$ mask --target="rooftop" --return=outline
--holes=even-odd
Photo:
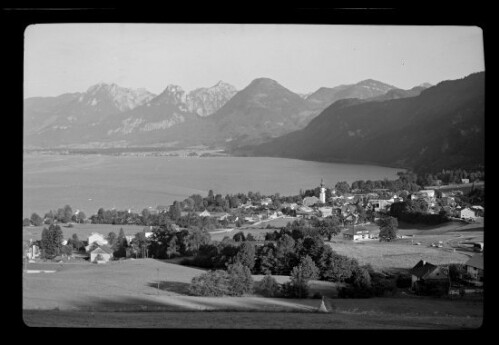
[[[479,253],[470,258],[465,264],[465,265],[470,266],[476,268],[482,269],[483,271],[483,254]]]

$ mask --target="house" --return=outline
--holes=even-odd
[[[385,210],[391,206],[394,202],[394,200],[393,198],[388,200],[382,199],[373,199],[369,200],[369,203],[374,210],[375,211]]]
[[[463,208],[458,211],[459,217],[459,218],[466,219],[472,218],[472,219],[476,218],[476,216],[475,211],[469,208]]]
[[[27,256],[29,260],[34,259],[40,256],[40,250],[38,246],[34,244],[31,244],[28,250]]]
[[[421,289],[427,281],[444,282],[448,283],[448,277],[446,273],[442,271],[440,267],[427,262],[421,259],[410,271],[411,277],[411,288],[416,291]]]
[[[469,179],[461,179],[461,183],[464,184],[468,184],[469,183]]]
[[[88,251],[92,245],[94,243],[96,243],[98,245],[108,245],[108,242],[104,235],[94,232],[88,237],[88,244],[85,248],[87,252]]]
[[[465,263],[466,271],[472,278],[472,283],[477,286],[482,286],[483,284],[484,271],[483,260],[483,254],[481,253],[477,253],[472,257]]]
[[[158,205],[156,209],[158,212],[159,213],[165,213],[169,211],[169,207],[168,206]]]
[[[105,245],[98,245],[94,250],[90,252],[90,261],[93,263],[105,263],[109,261],[113,256],[113,252],[111,248]]]
[[[281,208],[285,208],[289,207],[292,210],[294,210],[298,208],[298,204],[296,203],[283,203],[282,205],[281,203]]]
[[[314,196],[310,196],[312,197],[305,197],[302,202],[303,205],[309,207],[314,205],[320,202],[320,199]]]
[[[441,202],[443,206],[454,206],[456,205],[455,198],[450,196],[442,196],[442,198],[440,198]]]
[[[483,216],[484,214],[484,208],[481,206],[473,205],[475,206],[471,206],[471,208],[475,213],[476,216]]]
[[[327,217],[332,216],[333,210],[333,208],[331,207],[320,207],[319,210],[321,217]]]
[[[211,214],[206,210],[202,211],[204,212],[196,212],[197,215],[201,217],[209,217]]]
[[[261,200],[260,203],[263,207],[264,206],[272,205],[273,203],[271,198],[265,198]]]
[[[125,236],[127,243],[128,246],[130,246],[131,242],[135,237],[135,236],[134,236],[129,235]]]
[[[343,234],[344,238],[347,239],[355,241],[362,240],[373,239],[378,237],[379,233],[379,229],[367,229],[366,227],[360,226],[353,226],[346,230]]]

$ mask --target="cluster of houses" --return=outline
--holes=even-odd
[[[483,253],[477,253],[468,260],[464,265],[464,269],[467,276],[464,276],[464,272],[458,277],[459,281],[453,281],[450,276],[448,267],[438,266],[425,261],[421,260],[410,270],[411,278],[411,289],[415,292],[422,292],[430,283],[434,286],[438,286],[450,295],[461,295],[482,293],[484,278]],[[467,283],[464,287],[462,282]]]

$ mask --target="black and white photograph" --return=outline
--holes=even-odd
[[[27,327],[76,328],[248,329],[474,330],[482,327],[484,304],[485,74],[484,29],[475,25],[249,23],[44,22],[27,25],[23,35],[22,160],[22,320]]]

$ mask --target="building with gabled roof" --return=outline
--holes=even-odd
[[[421,260],[410,270],[411,278],[411,287],[416,290],[418,289],[418,285],[424,284],[425,282],[431,280],[441,281],[443,280],[448,281],[448,275],[442,271],[440,267],[427,262],[425,260]]]
[[[465,265],[467,273],[471,276],[473,280],[472,281],[473,284],[479,286],[483,285],[484,269],[483,254],[481,253],[477,253],[466,262]]]
[[[109,247],[105,245],[98,245],[94,250],[90,252],[90,260],[91,262],[100,263],[105,263],[109,261],[113,256],[113,250]]]
[[[377,229],[369,229],[364,226],[360,225],[358,226],[351,226],[350,228],[343,232],[343,235],[345,239],[354,240],[352,241],[364,240],[373,239],[378,237],[379,235],[379,228]]]

